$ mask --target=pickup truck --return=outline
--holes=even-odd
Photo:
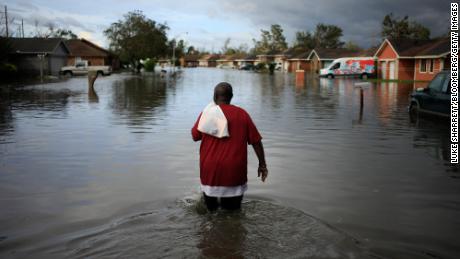
[[[410,104],[408,108],[411,118],[411,119],[416,118],[419,112],[429,114],[435,115],[443,117],[450,117],[451,103],[451,84],[450,71],[443,71],[438,73],[436,77],[430,82],[427,88],[419,88],[411,94],[411,99]]]
[[[71,76],[76,75],[84,75],[88,73],[88,71],[97,71],[98,75],[110,75],[112,70],[110,66],[88,66],[88,61],[77,61],[75,65],[76,66],[65,66],[60,69],[60,73],[63,75]]]

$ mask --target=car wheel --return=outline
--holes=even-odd
[[[66,71],[65,70],[64,75],[68,77],[72,77],[73,76],[73,72],[71,71]]]
[[[104,75],[103,71],[97,71],[97,75],[99,76],[103,76]]]
[[[418,112],[418,107],[417,103],[411,103],[410,107],[409,108],[409,114],[411,122],[416,122],[416,119],[417,121],[419,110]]]
[[[364,73],[361,75],[361,79],[368,79],[368,74]]]
[[[327,78],[332,79],[334,78],[334,75],[330,74],[329,75],[328,73]]]

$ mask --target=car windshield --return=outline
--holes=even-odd
[[[443,83],[445,79],[447,74],[445,73],[439,73],[430,83],[428,87],[430,90],[431,91],[437,92],[441,92],[441,91],[443,87]]]

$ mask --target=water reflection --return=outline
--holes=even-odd
[[[167,81],[156,76],[143,77],[137,76],[114,82],[112,89],[112,99],[109,105],[117,117],[131,126],[140,126],[154,123],[154,120],[158,118],[161,113],[165,111],[164,107],[166,102],[167,92]]]
[[[360,107],[360,95],[355,86],[361,80],[349,79],[320,79],[307,75],[304,86],[296,86],[292,75],[277,72],[273,76],[234,70],[196,68],[184,70],[175,77],[154,75],[138,76],[119,74],[97,79],[94,91],[88,90],[86,78],[73,78],[56,84],[0,89],[0,208],[0,255],[10,255],[13,250],[28,254],[33,248],[42,247],[41,252],[72,257],[96,257],[101,256],[140,257],[157,253],[174,258],[188,253],[193,257],[210,257],[227,254],[252,258],[277,257],[302,257],[343,258],[351,254],[360,259],[361,251],[350,234],[376,251],[397,258],[400,251],[419,255],[426,251],[438,256],[457,257],[460,253],[456,241],[460,224],[458,169],[448,164],[449,152],[448,125],[429,119],[411,123],[406,109],[413,85],[390,83],[372,84],[363,90],[363,108]],[[245,204],[241,215],[211,217],[196,214],[170,202],[198,187],[198,144],[191,142],[189,130],[201,110],[211,100],[213,87],[220,81],[229,81],[234,87],[234,103],[248,110],[263,136],[272,176],[266,184],[257,182],[255,157],[249,159],[249,196],[268,197],[283,205],[263,204],[256,199]],[[153,204],[149,209],[138,204]]]

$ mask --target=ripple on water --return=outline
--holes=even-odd
[[[120,218],[109,223],[73,233],[58,239],[57,243],[50,244],[34,249],[30,253],[70,258],[109,258],[113,257],[126,258],[185,258],[371,258],[375,258],[356,239],[301,211],[269,202],[257,200],[245,200],[242,212],[231,212],[219,211],[215,213],[208,213],[202,202],[195,199],[184,199],[168,206],[151,211],[143,212]]]

